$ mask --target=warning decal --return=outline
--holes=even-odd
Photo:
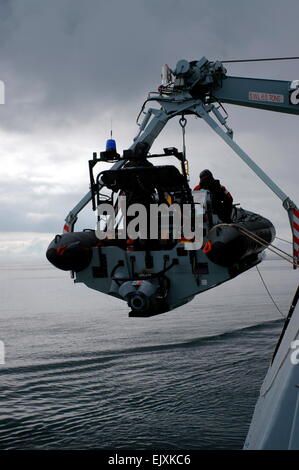
[[[249,100],[254,101],[259,101],[277,103],[283,103],[284,101],[284,95],[278,94],[274,94],[262,92],[249,91]]]

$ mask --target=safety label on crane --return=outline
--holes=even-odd
[[[262,92],[249,91],[249,100],[254,101],[260,101],[276,103],[283,103],[284,101],[284,95],[278,94],[274,94],[270,93]]]

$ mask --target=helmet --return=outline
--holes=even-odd
[[[214,181],[213,175],[212,174],[210,170],[206,169],[200,173],[200,185],[202,189],[210,189]]]
[[[214,179],[212,174],[210,170],[206,169],[202,171],[199,176],[200,176],[200,180],[207,179]]]

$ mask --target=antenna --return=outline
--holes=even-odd
[[[112,152],[116,153],[116,143],[114,139],[113,138],[113,131],[112,120],[112,116],[110,119],[110,140],[109,138],[106,142],[106,152],[109,151],[114,151]]]

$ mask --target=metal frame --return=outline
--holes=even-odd
[[[254,79],[248,79],[233,77],[225,77],[223,84],[219,85],[219,79],[213,89],[211,84],[210,94],[201,99],[193,98],[188,90],[170,93],[166,96],[159,94],[149,97],[145,102],[154,101],[160,103],[161,109],[149,108],[145,114],[143,121],[139,125],[140,129],[129,150],[134,151],[138,144],[145,144],[148,151],[153,143],[170,119],[180,115],[192,114],[202,118],[249,167],[274,193],[281,201],[288,214],[292,232],[294,236],[293,221],[293,210],[298,210],[295,204],[281,189],[249,156],[233,139],[233,133],[226,123],[227,116],[222,116],[218,109],[211,101],[217,101],[228,102],[245,106],[249,106],[287,113],[299,114],[299,107],[284,103],[288,93],[290,82]],[[252,87],[261,90],[272,85],[272,91],[282,93],[284,104],[255,103],[248,100],[248,92]],[[92,200],[92,194],[90,190],[71,211],[65,219],[64,231],[73,231],[79,212]],[[128,160],[124,158],[114,164],[110,169],[120,169]],[[214,119],[210,116],[211,111],[216,118]],[[203,62],[207,68],[207,59]],[[216,120],[226,129],[220,127]]]

